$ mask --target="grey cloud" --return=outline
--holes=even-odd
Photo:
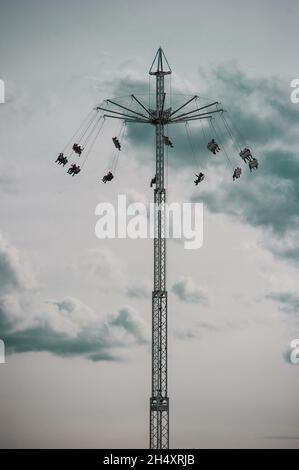
[[[177,282],[172,285],[171,291],[182,301],[189,303],[197,303],[206,304],[208,300],[206,293],[198,286],[194,282],[190,277],[182,277]]]
[[[100,277],[106,276],[110,277],[114,273],[120,271],[120,267],[118,261],[115,256],[111,251],[102,249],[94,249],[88,251],[84,259],[84,260],[79,261],[79,271],[83,270],[90,273],[92,275],[96,275]]]
[[[210,321],[201,321],[203,322],[198,322],[191,328],[184,329],[178,328],[173,330],[173,334],[177,339],[182,340],[201,339],[204,335],[219,332],[229,327],[229,324],[216,324]]]
[[[17,179],[18,181],[16,169],[11,166],[6,167],[2,166],[0,168],[0,191],[4,193],[9,193],[16,192],[17,190]]]
[[[290,102],[289,93],[289,88],[277,79],[249,79],[242,71],[221,67],[214,75],[213,85],[217,87],[218,94],[222,96],[225,104],[238,123],[239,138],[245,136],[248,144],[259,159],[260,167],[258,171],[250,174],[247,168],[243,170],[243,177],[235,184],[223,184],[217,191],[206,189],[201,192],[199,198],[205,202],[210,210],[214,212],[221,212],[236,215],[251,225],[273,230],[278,236],[297,226],[299,214],[298,210],[299,192],[297,181],[299,176],[299,165],[296,151],[291,150],[290,145],[293,141],[293,131],[299,123],[299,113],[295,106]]]
[[[285,138],[285,133],[289,134],[293,126],[299,123],[299,115],[296,107],[290,101],[290,93],[289,84],[284,83],[277,78],[258,78],[248,77],[245,73],[240,70],[236,64],[225,64],[212,71],[205,79],[209,84],[208,93],[211,94],[212,90],[217,90],[217,96],[234,117],[241,137],[256,144],[259,143],[264,144],[274,140],[280,141]]]
[[[127,287],[127,289],[126,293],[128,297],[139,299],[148,298],[151,296],[151,288],[149,284],[150,283],[145,283],[141,284],[138,284]]]
[[[16,249],[8,243],[0,233],[0,294],[4,294],[11,289],[30,288],[33,282],[31,273],[24,268],[20,260],[19,255]]]
[[[198,90],[200,100],[204,104],[209,101],[218,100],[222,102],[225,109],[229,111],[237,128],[235,134],[238,139],[264,145],[276,140],[280,141],[288,136],[288,142],[295,124],[299,124],[299,115],[296,107],[290,102],[289,87],[276,78],[250,78],[238,68],[236,64],[226,64],[213,70],[203,78],[204,82],[209,83],[209,87],[202,93]],[[176,125],[169,128],[175,143],[176,150],[173,150],[170,165],[179,163],[184,166],[192,163],[192,159],[185,159],[191,154],[185,131],[184,125]],[[115,84],[115,93],[120,95],[131,94],[134,90],[145,95],[141,98],[147,106],[148,99],[146,85],[140,79],[131,74],[121,77]],[[148,138],[150,133],[144,129],[148,126],[128,126],[127,138],[134,143],[143,145],[152,144],[152,140]],[[185,102],[188,98],[182,95],[180,89],[173,89],[172,103],[174,107]],[[205,163],[208,154],[201,141],[202,132],[195,131],[194,137],[200,146],[201,154],[201,163]],[[226,141],[229,137],[226,132]]]
[[[262,156],[260,169],[254,174],[245,174],[242,180],[219,187],[215,190],[204,189],[197,195],[193,194],[192,201],[203,201],[212,212],[225,213],[241,218],[245,222],[251,225],[269,229],[281,237],[287,230],[296,229],[299,216],[299,189],[297,183],[299,172],[299,164],[296,160],[295,154],[284,151],[265,151]]]
[[[140,113],[146,113],[137,103],[132,100],[130,95],[134,93],[141,102],[147,107],[154,107],[154,91],[155,93],[154,85],[152,85],[150,103],[148,97],[148,85],[144,78],[141,79],[132,73],[122,75],[115,83],[113,94],[117,97],[117,102]],[[190,148],[190,143],[188,139],[184,125],[176,125],[168,127],[168,133],[175,144],[175,150],[171,150],[169,156],[169,164],[175,168],[183,166],[194,166],[194,158]],[[142,147],[142,152],[140,156],[141,161],[148,162],[147,150],[152,153],[154,142],[154,130],[152,127],[140,124],[131,123],[127,126],[126,133],[126,138],[128,142],[136,147]],[[191,96],[183,95],[179,89],[173,89],[172,104],[173,108],[180,106],[190,98]],[[209,156],[204,145],[202,156],[204,166],[209,162]],[[193,130],[192,138],[202,139],[201,132]]]
[[[231,170],[226,168],[227,162],[223,152],[215,159],[211,158],[205,147],[205,140],[200,129],[192,129],[192,139],[200,162],[194,162],[184,126],[170,126],[171,136],[176,148],[170,150],[169,165],[176,167],[192,167],[193,172],[199,166],[209,175],[221,170],[224,180],[221,187],[210,189],[206,182],[192,197],[193,201],[202,200],[212,212],[226,213],[240,218],[248,224],[272,231],[279,238],[289,230],[296,228],[299,215],[299,188],[297,183],[299,175],[299,160],[296,151],[290,147],[299,142],[295,130],[299,123],[299,113],[295,105],[290,102],[289,87],[277,78],[250,78],[234,64],[226,64],[212,71],[203,78],[209,85],[204,95],[213,96],[223,102],[225,109],[228,109],[235,125],[237,121],[237,127],[232,127],[237,147],[250,146],[260,162],[259,170],[251,174],[244,164],[242,178],[233,184]],[[145,126],[133,125],[128,127],[127,139],[135,145],[142,145],[144,149],[153,147],[153,135]],[[142,90],[141,82],[131,76],[128,81],[125,76],[116,86],[116,90],[127,91],[136,88]],[[242,163],[237,154],[237,149],[231,147],[227,131],[219,145],[225,144],[235,167]],[[289,257],[294,253],[282,252],[280,256]]]
[[[283,259],[295,265],[297,265],[299,261],[299,254],[298,235],[298,231],[295,229],[289,231],[283,236],[276,238],[272,240],[266,240],[266,247],[269,248],[274,255]]]
[[[185,330],[181,329],[177,329],[173,331],[173,333],[174,337],[180,340],[188,340],[192,339],[197,338],[197,332],[194,331],[194,329],[187,329]]]
[[[46,351],[64,357],[79,355],[83,356],[94,361],[99,360],[120,360],[118,350],[126,347],[132,342],[122,335],[119,336],[115,329],[116,326],[132,337],[134,344],[143,344],[145,341],[145,335],[139,322],[129,314],[124,319],[124,312],[129,312],[121,308],[115,316],[115,320],[107,321],[99,321],[92,324],[88,327],[77,324],[77,332],[74,334],[68,332],[62,331],[52,325],[47,321],[43,321],[43,310],[41,316],[36,326],[22,327],[20,328],[18,323],[14,322],[9,319],[9,312],[0,306],[0,318],[1,336],[5,342],[7,353],[13,353]],[[69,299],[64,299],[56,303],[60,305],[68,305],[69,313],[74,312],[69,309],[71,305]]]
[[[122,97],[133,94],[135,95],[148,95],[148,84],[144,78],[138,77],[134,72],[126,71],[119,78],[114,85],[114,96],[122,98]],[[140,112],[143,112],[142,109],[139,108]]]
[[[114,326],[123,328],[127,332],[140,344],[146,343],[147,339],[146,338],[144,325],[140,318],[137,314],[132,308],[128,307],[124,307],[118,311],[116,315],[110,317],[109,323],[112,327]]]
[[[293,364],[291,360],[291,355],[293,351],[291,348],[289,348],[285,350],[283,354],[283,358],[286,363],[292,365],[296,365],[298,364]]]
[[[19,331],[5,332],[3,336],[8,353],[35,352],[46,351],[61,356],[83,355],[90,359],[94,360],[95,355],[100,360],[116,360],[115,353],[111,351],[111,345],[104,340],[100,331],[99,336],[90,335],[90,332],[83,332],[72,338],[66,334],[55,331],[49,327],[42,326],[40,327],[30,328]]]
[[[299,262],[299,246],[296,246],[292,248],[282,248],[279,250],[273,249],[271,250],[273,254],[275,254],[280,257],[284,258],[286,260],[296,264]]]
[[[88,251],[81,257],[78,260],[71,268],[75,275],[82,277],[82,270],[91,283],[97,281],[98,288],[105,290],[109,289],[115,286],[122,287],[124,280],[124,276],[121,263],[114,253],[108,249],[93,249]],[[99,286],[97,279],[102,280]]]
[[[280,292],[276,293],[271,293],[266,297],[269,299],[279,303],[280,307],[280,309],[286,312],[287,313],[295,313],[299,312],[299,296],[296,294],[292,292]]]
[[[0,237],[0,336],[5,342],[7,354],[34,351],[45,351],[62,356],[69,356],[80,355],[94,361],[105,360],[120,360],[119,349],[123,350],[131,344],[144,344],[146,340],[146,327],[139,318],[137,313],[129,307],[119,309],[114,315],[99,315],[86,305],[76,298],[68,297],[58,300],[43,301],[37,289],[31,289],[30,274],[26,275],[26,268],[21,262],[17,251]]]

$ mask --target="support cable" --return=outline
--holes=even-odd
[[[226,113],[231,123],[231,125],[235,130],[236,134],[240,137],[241,141],[240,139],[239,144],[240,142],[244,144],[244,146],[247,146],[247,142],[244,136],[241,132],[238,127],[233,120],[230,112],[229,114],[227,110]],[[241,146],[242,148],[242,145]]]
[[[237,141],[237,139],[235,139],[233,134],[223,114],[221,114],[221,117],[224,125],[231,139],[234,146],[236,147],[237,153],[238,154],[241,149],[242,148],[239,148]]]
[[[118,164],[120,152],[119,149],[113,158],[113,159],[110,172],[111,171],[114,175],[115,174]],[[126,124],[125,120],[122,124],[122,125],[118,134],[118,139],[120,143],[122,143],[124,136],[126,128]]]
[[[185,125],[186,132],[188,139],[191,150],[192,157],[193,159],[193,163],[196,170],[196,172],[199,168],[199,165],[197,164],[196,155],[195,149],[192,141],[191,134],[189,126],[189,125],[188,121]]]
[[[206,146],[209,141],[207,133],[204,125],[202,121],[200,121],[203,133],[204,138],[206,142],[205,144]]]
[[[88,123],[92,121],[93,120],[95,116],[93,115],[90,119],[91,114],[93,114],[93,110],[91,110],[83,121],[79,128],[76,131],[69,140],[67,144],[65,146],[63,150],[63,153],[65,153],[65,152],[70,145],[74,140],[75,138],[78,134],[83,129],[84,125],[88,122]]]
[[[169,158],[168,146],[166,146],[166,185],[167,195],[168,193],[168,175],[169,177],[168,170],[168,163],[169,159],[168,156]],[[169,127],[167,123],[167,136],[169,136]]]
[[[87,127],[83,129],[83,130],[80,137],[76,140],[79,145],[80,143],[83,148],[86,146],[86,142],[82,143],[82,139],[88,131],[92,124],[93,124],[92,132],[89,133],[88,136],[92,136],[91,135],[96,126],[99,122],[101,120],[101,116],[98,117],[98,116],[96,113],[91,119],[89,122]],[[71,160],[72,158],[76,153],[72,148],[68,160]]]
[[[219,141],[223,140],[222,141],[222,145],[223,149],[229,165],[231,166],[232,170],[234,170],[234,166],[231,161],[226,150],[224,143],[224,139],[222,140],[222,139],[219,140],[219,135],[212,121],[211,120],[211,125],[215,133],[216,137]]]
[[[98,117],[98,113],[96,112],[97,113],[93,115],[91,119],[88,123],[87,125],[82,131],[79,135],[77,139],[78,143],[80,143],[80,142],[86,134],[90,128],[93,123],[95,122]]]
[[[83,141],[79,142],[83,148],[85,148],[93,134],[97,126],[100,122],[102,118],[102,116],[99,116],[93,123],[93,125],[90,124],[91,130],[87,129],[82,138],[84,137]],[[86,131],[90,130],[89,131],[89,132]]]
[[[90,154],[92,149],[93,149],[95,143],[103,127],[105,122],[105,117],[100,117],[100,119],[98,122],[99,124],[101,119],[102,119],[102,123],[100,125],[98,130],[93,139],[85,157],[81,166],[83,168]]]
[[[200,127],[202,132],[200,132],[200,138],[202,143],[202,147],[206,150],[207,146],[207,138],[205,137],[205,133],[203,121],[202,120],[198,121],[200,122]]]

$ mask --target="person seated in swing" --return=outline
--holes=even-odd
[[[150,187],[151,187],[156,184],[156,174],[151,180]]]
[[[63,166],[64,167],[68,162],[68,160],[66,156],[65,157],[64,155],[63,160],[61,160],[61,162]]]
[[[102,180],[105,184],[107,181],[111,181],[114,177],[114,176],[110,170],[102,179]]]
[[[65,158],[63,153],[59,153],[59,154],[55,162],[59,164],[62,164],[63,163],[63,159]]]
[[[241,178],[240,177],[242,173],[242,172],[241,168],[237,167],[234,171],[233,176],[233,181],[235,181],[235,179]]]
[[[118,138],[117,137],[113,137],[112,139],[115,146],[118,150],[121,150],[121,146]]]
[[[220,151],[220,148],[218,144],[215,140],[216,139],[212,139],[211,142],[213,145],[217,153],[218,152]]]
[[[73,173],[75,170],[76,165],[74,164],[72,164],[68,170],[67,173],[69,174],[73,174]]]
[[[171,146],[169,147],[173,148],[173,144],[171,140],[170,140],[168,136],[163,136],[164,142],[164,144],[167,146]]]
[[[201,172],[197,175],[198,174],[195,174],[196,178],[196,180],[194,180],[194,182],[196,186],[201,182],[204,180],[205,175]]]
[[[253,157],[252,156],[250,149],[246,148],[244,148],[244,149],[240,151],[239,155],[243,160],[246,163],[251,161]]]
[[[79,145],[76,143],[74,143],[73,148],[72,146],[73,151],[79,155],[80,156],[83,150],[83,148]]]
[[[258,169],[258,160],[256,158],[252,158],[251,162],[250,160],[249,163],[250,172],[254,169]]]
[[[76,164],[72,164],[70,168],[69,168],[67,173],[72,175],[73,177],[76,173],[77,175],[81,170],[79,165],[77,166]]]
[[[207,145],[207,147],[215,156],[216,152],[220,151],[220,148],[218,144],[215,140],[216,139],[212,139]]]
[[[59,165],[63,165],[63,168],[68,162],[68,161],[67,157],[62,154],[60,154],[56,161],[56,163],[57,161]]]

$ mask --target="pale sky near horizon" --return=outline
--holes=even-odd
[[[0,364],[0,447],[67,447],[130,448],[148,446],[148,408],[150,392],[150,349],[152,266],[152,244],[150,240],[98,240],[95,235],[95,206],[102,201],[115,201],[117,194],[125,194],[132,201],[153,199],[149,183],[153,173],[153,150],[150,136],[133,129],[127,133],[114,182],[104,185],[99,182],[112,155],[111,137],[119,124],[109,123],[79,176],[72,178],[53,161],[92,106],[122,90],[148,85],[148,71],[158,46],[162,46],[173,71],[172,86],[188,93],[202,91],[226,104],[260,162],[259,170],[251,175],[244,165],[242,178],[234,183],[222,152],[213,162],[198,142],[198,159],[208,177],[200,188],[193,186],[194,167],[184,133],[170,130],[175,147],[169,153],[168,200],[204,202],[204,247],[191,252],[175,241],[168,242],[170,439],[173,448],[226,447],[299,447],[299,365],[289,364],[290,341],[299,337],[298,248],[299,167],[298,142],[299,106],[290,102],[290,81],[298,76],[297,57],[299,1],[255,0],[251,2],[227,0],[195,1],[74,1],[0,0],[0,77],[6,84],[6,103],[0,106],[0,336],[9,346],[5,364]]]

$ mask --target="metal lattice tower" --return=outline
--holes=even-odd
[[[156,120],[155,124],[156,130],[156,186],[154,190],[155,216],[154,261],[154,282],[152,296],[152,394],[150,400],[150,449],[161,449],[169,447],[169,402],[167,386],[167,302],[166,279],[166,249],[165,226],[165,214],[166,192],[164,181],[164,125],[167,121],[171,110],[164,110],[165,99],[164,86],[164,76],[171,73],[168,63],[169,70],[165,71],[163,61],[164,55],[161,47],[157,53],[149,73],[156,76],[156,109],[154,113]],[[155,62],[158,66],[154,72],[153,69]]]
[[[97,111],[105,111],[104,117],[119,119],[125,122],[148,124],[155,126],[156,145],[156,169],[154,195],[155,211],[154,262],[154,279],[152,297],[152,388],[150,400],[150,434],[149,445],[151,449],[169,449],[169,402],[167,382],[167,326],[168,314],[166,280],[166,252],[165,215],[166,193],[164,173],[164,162],[165,128],[168,124],[187,123],[194,120],[207,119],[211,120],[213,113],[218,113],[224,111],[218,107],[218,101],[199,107],[197,105],[198,98],[197,94],[173,111],[172,108],[165,109],[166,95],[164,88],[165,75],[171,75],[171,70],[162,48],[159,48],[150,69],[149,74],[156,77],[156,109],[147,108],[133,93],[130,98],[144,111],[141,112],[118,103],[114,100],[105,100],[106,107],[100,106],[95,107]],[[196,108],[181,114],[176,114],[192,102],[196,102]]]

